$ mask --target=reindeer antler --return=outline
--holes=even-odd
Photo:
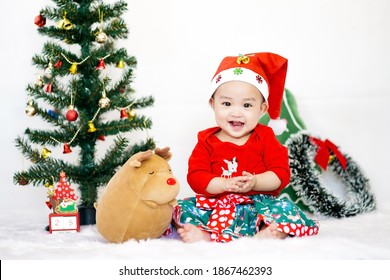
[[[170,151],[170,147],[166,147],[161,149],[159,148],[155,148],[154,152],[161,157],[168,161],[171,159],[172,155],[172,153]]]
[[[140,167],[142,162],[143,161],[150,158],[152,156],[153,152],[151,150],[147,150],[147,151],[139,153],[132,161],[131,159],[130,166],[136,167]]]

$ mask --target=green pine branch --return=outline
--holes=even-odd
[[[105,169],[109,168],[108,166],[113,163],[117,164],[121,162],[121,158],[129,143],[129,140],[123,137],[119,136],[114,140],[114,144],[106,151],[106,155],[100,161],[97,165],[101,172]]]
[[[96,172],[100,174],[105,174],[100,177],[102,181],[102,186],[106,185],[115,173],[118,167],[122,166],[131,156],[139,152],[149,150],[154,150],[155,146],[155,142],[150,138],[138,144],[130,145],[128,140],[120,137],[119,136],[116,140],[114,145],[111,149],[106,155],[96,166]]]

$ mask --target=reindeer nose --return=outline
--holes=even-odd
[[[175,185],[176,184],[176,180],[173,178],[168,178],[167,180],[167,184],[171,186]]]

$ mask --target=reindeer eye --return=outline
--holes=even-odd
[[[150,175],[153,175],[154,173],[154,171],[149,172]]]

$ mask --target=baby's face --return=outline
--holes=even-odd
[[[252,85],[248,83],[240,81],[230,81],[219,86],[210,102],[215,114],[216,121],[218,125],[229,138],[236,139],[248,136],[258,123],[260,117],[267,111],[268,107],[258,89]]]

